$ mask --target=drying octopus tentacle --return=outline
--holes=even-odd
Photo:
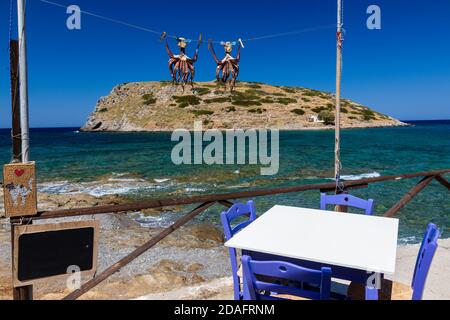
[[[239,63],[241,58],[241,45],[239,45],[238,48],[238,53],[236,59],[235,59],[237,63]]]
[[[193,86],[195,74],[195,68],[193,64],[191,63],[189,63],[188,66],[190,70],[190,77],[189,81],[191,84]]]
[[[181,61],[177,60],[174,65],[173,73],[173,77],[175,81],[175,82],[179,82],[179,74],[180,66],[180,62]]]
[[[194,63],[198,60],[199,52],[198,47],[196,51],[193,59],[191,59],[187,56],[186,56],[184,48],[181,51],[179,55],[174,55],[170,49],[167,39],[166,42],[166,50],[170,58],[168,63],[171,76],[174,83],[182,84],[184,91],[184,88],[187,83],[191,83],[193,88],[194,79],[195,75],[195,68]]]
[[[175,66],[177,62],[178,61],[174,58],[173,58],[169,60],[169,69],[172,79],[175,82],[176,81],[175,72],[174,73]]]
[[[165,47],[168,54],[171,59],[174,59],[174,55],[170,48],[167,39],[166,41],[166,45]]]
[[[212,41],[210,39],[208,47],[217,65],[216,72],[216,77],[217,81],[225,84],[226,85],[229,81],[231,91],[233,91],[240,71],[239,64],[241,57],[241,47],[239,44],[237,56],[238,57],[234,58],[230,55],[231,51],[226,50],[226,55],[223,60],[219,60],[216,55]]]
[[[234,88],[236,84],[237,78],[239,75],[239,65],[234,63],[231,64],[232,68],[232,72],[231,87]]]

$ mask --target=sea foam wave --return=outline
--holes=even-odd
[[[38,189],[40,192],[52,194],[88,194],[95,197],[101,197],[111,195],[121,195],[165,189],[170,187],[170,184],[157,183],[151,183],[143,179],[123,178],[114,177],[103,181],[86,182],[80,183],[65,181],[52,182],[42,183],[38,185]]]
[[[157,183],[162,183],[170,181],[170,179],[152,179]]]
[[[381,177],[381,174],[377,172],[373,172],[371,173],[367,173],[356,175],[342,175],[341,178],[342,180],[351,181],[362,180],[360,179],[376,178]],[[330,178],[330,180],[335,180],[334,178]]]
[[[404,245],[415,244],[421,241],[420,240],[418,237],[414,236],[408,236],[410,237],[405,237],[399,238],[398,242],[400,245]]]
[[[208,191],[204,188],[192,187],[187,187],[186,189],[185,187],[185,192],[190,193],[201,192],[205,192]]]
[[[156,216],[147,216],[141,213],[136,213],[129,216],[143,227],[148,228],[167,228],[173,224],[176,220],[178,216],[179,215],[169,214],[164,214]]]

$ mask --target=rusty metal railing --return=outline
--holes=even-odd
[[[77,290],[66,296],[64,300],[75,300],[104,281],[143,254],[155,246],[161,241],[174,232],[217,203],[228,208],[234,204],[229,200],[235,200],[260,197],[274,195],[317,190],[324,192],[328,192],[335,191],[335,183],[322,183],[324,184],[303,185],[290,187],[258,190],[224,194],[219,194],[179,198],[146,201],[129,204],[72,209],[66,210],[44,211],[31,218],[31,220],[38,220],[111,213],[132,212],[153,208],[162,208],[167,206],[200,204],[200,205],[137,249],[84,284]],[[450,169],[435,171],[386,176],[374,178],[363,179],[355,181],[345,181],[344,186],[345,190],[365,188],[370,184],[383,182],[418,178],[422,178],[416,186],[406,193],[404,197],[383,215],[387,217],[393,217],[412,200],[418,194],[433,181],[437,181],[450,191],[450,182],[443,176],[450,173]]]

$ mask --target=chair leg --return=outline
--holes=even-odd
[[[397,282],[393,282],[384,278],[382,284],[382,289],[378,291],[378,300],[411,300],[412,294],[412,289],[408,286]],[[348,289],[348,293],[347,295],[350,300],[365,300],[365,289],[364,285],[355,283],[351,283]]]
[[[365,296],[366,300],[378,300],[378,289],[371,287],[366,287],[365,292]]]

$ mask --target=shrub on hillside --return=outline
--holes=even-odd
[[[247,111],[250,113],[252,113],[261,114],[267,111],[266,109],[257,108],[255,109],[251,109]]]
[[[276,101],[278,103],[285,105],[293,104],[297,103],[297,100],[292,98],[277,98]]]
[[[201,96],[206,95],[212,92],[211,91],[211,90],[207,88],[203,87],[198,87],[200,88],[195,88],[195,91],[197,95]]]
[[[253,82],[249,82],[245,85],[248,87],[254,89],[260,89],[262,88],[261,84],[263,83]]]
[[[368,121],[375,120],[376,116],[374,112],[370,110],[367,109],[363,111],[363,119],[364,121]]]
[[[297,115],[301,116],[305,114],[305,111],[301,109],[295,109],[291,111],[293,113]]]
[[[209,110],[192,110],[194,111],[190,111],[196,116],[210,115],[214,114],[214,112]]]
[[[174,96],[173,99],[177,102],[179,107],[181,108],[185,108],[189,106],[193,106],[200,105],[200,104],[202,100],[199,98],[193,95],[188,95],[190,96]]]
[[[323,95],[323,93],[319,91],[316,90],[306,89],[306,92],[304,92],[304,96],[311,97],[318,97]]]
[[[320,120],[325,121],[323,122],[327,125],[331,125],[335,123],[335,116],[332,112],[325,110],[321,112],[320,111],[319,118]]]
[[[312,111],[315,113],[319,114],[323,111],[326,111],[326,108],[324,107],[315,107],[317,108],[313,108]]]
[[[231,102],[231,98],[227,97],[216,97],[218,98],[213,98],[204,100],[204,102],[208,104],[215,103],[224,103]]]
[[[290,87],[282,87],[281,89],[286,92],[289,93],[293,94],[297,92],[298,91],[294,88]]]
[[[146,94],[142,97],[144,101],[145,106],[146,105],[150,105],[155,104],[157,100],[153,95],[154,94]]]
[[[255,95],[254,92],[243,92],[245,93],[239,92],[234,92],[232,96],[232,104],[236,106],[250,107],[251,106],[261,106],[262,104],[260,100],[259,96]]]

